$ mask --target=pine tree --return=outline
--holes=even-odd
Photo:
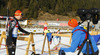
[[[27,17],[30,17],[37,18],[38,14],[38,1],[36,0],[30,0],[29,9],[29,16]]]
[[[57,0],[57,2],[55,10],[57,14],[64,14],[62,13],[66,10],[62,9],[64,8],[63,4],[63,0]]]

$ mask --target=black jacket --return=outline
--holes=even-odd
[[[15,18],[11,19],[8,21],[9,26],[9,28],[7,24],[7,36],[13,37],[12,36],[12,32],[14,28],[16,25],[16,23],[19,21]],[[18,25],[18,29],[22,32],[28,34],[30,33],[26,31],[20,27],[19,22]],[[13,24],[12,25],[12,23],[13,23]]]

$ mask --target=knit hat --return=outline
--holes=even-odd
[[[22,14],[23,13],[19,10],[18,10],[16,11],[15,12],[15,16],[21,16]]]
[[[78,26],[78,23],[76,19],[71,19],[68,21],[68,25],[72,27],[74,27]]]

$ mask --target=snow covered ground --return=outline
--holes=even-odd
[[[43,41],[44,40],[44,36],[43,35],[34,35],[34,41],[35,41],[35,49],[36,49],[36,53],[38,53],[41,54],[41,51],[42,51]],[[26,46],[28,46],[26,45],[27,43],[26,41],[21,41],[21,40],[19,40],[17,41],[17,46],[19,46],[19,45],[25,45],[25,46],[18,47],[16,48],[16,55],[25,55],[25,50],[22,50],[22,49],[26,49]],[[68,43],[69,43],[69,38],[62,37],[63,40],[61,40],[62,43],[70,45]],[[53,46],[55,46],[59,42],[55,39],[55,41],[53,41],[54,43],[51,44],[50,47],[52,50]],[[0,55],[8,55],[6,54],[6,50],[5,49],[4,50],[0,50]],[[45,51],[48,51],[48,46],[47,46],[47,42],[46,41],[45,48],[44,49]],[[70,54],[70,55],[75,55],[77,52],[74,53],[67,53],[69,55]],[[31,55],[32,52],[29,51],[29,55]],[[30,50],[32,50],[32,48],[31,48],[32,46],[30,45]],[[47,53],[44,53],[44,55],[49,55]],[[1,46],[1,48],[5,48],[4,46]],[[28,37],[28,36],[25,36],[25,37]],[[4,41],[2,42],[4,44]],[[56,43],[55,43],[56,42]],[[52,55],[53,55],[53,54]]]
[[[35,45],[36,53],[42,54],[41,53],[43,44],[44,36],[42,35],[36,35],[36,34],[32,37],[34,37]],[[26,46],[27,42],[25,41],[17,40],[17,46],[21,45],[25,45],[23,46],[17,47],[16,50],[16,55],[25,55],[25,50],[21,50],[24,49],[26,49],[27,44]],[[61,43],[63,43],[69,45],[70,45],[69,42],[69,38],[67,37],[62,37],[61,39]],[[57,39],[54,39],[53,43],[50,45],[51,50],[58,42]],[[6,49],[2,50],[0,50],[0,55],[8,55],[6,53]],[[73,52],[75,53],[69,52],[67,52],[66,55],[77,55],[78,51]],[[48,51],[48,49],[47,42],[46,42],[44,50],[47,51]],[[28,55],[31,55],[32,52],[29,51]],[[32,50],[32,46],[30,44],[30,50]],[[48,55],[48,53],[44,53],[43,55]],[[67,46],[62,46],[60,47],[64,47],[69,48]],[[5,44],[3,39],[2,45],[3,44]],[[1,48],[6,48],[3,46],[1,46]],[[22,36],[24,37],[28,37],[28,35],[26,36]],[[99,50],[100,48],[100,46],[98,45]],[[59,55],[57,54],[51,54],[54,55]],[[82,54],[83,53],[79,54],[82,55]],[[63,31],[65,30],[60,30]],[[53,31],[52,29],[51,31]],[[55,29],[55,31],[56,31],[56,30]],[[100,54],[99,53],[99,55],[100,55]]]

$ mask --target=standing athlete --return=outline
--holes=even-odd
[[[9,20],[7,26],[7,35],[6,44],[8,47],[8,49],[9,55],[15,55],[15,51],[16,49],[15,46],[16,48],[16,43],[17,39],[18,29],[22,32],[28,34],[30,33],[26,31],[21,28],[18,22],[21,18],[22,20],[22,12],[19,10],[18,9],[15,13],[14,18],[9,18]]]
[[[44,31],[47,30],[48,23],[47,23],[45,19],[44,27]]]

